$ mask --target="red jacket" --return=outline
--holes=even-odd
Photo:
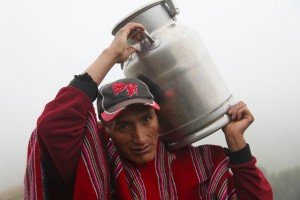
[[[40,199],[44,198],[55,199],[111,199],[111,194],[119,199],[238,199],[272,199],[272,191],[268,182],[262,173],[255,165],[256,160],[253,156],[249,162],[237,164],[231,164],[222,147],[206,145],[198,148],[188,147],[175,151],[168,151],[161,142],[155,159],[142,168],[121,158],[112,142],[106,139],[104,129],[96,122],[96,115],[91,101],[86,94],[79,89],[70,86],[61,89],[55,99],[46,105],[45,109],[39,118],[28,147],[27,169],[25,179],[25,199]]]

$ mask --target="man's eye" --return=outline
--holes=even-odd
[[[126,124],[122,124],[117,128],[122,131],[123,131],[128,129],[128,125]]]
[[[144,124],[145,123],[149,123],[151,121],[152,117],[150,116],[145,116],[143,119]]]

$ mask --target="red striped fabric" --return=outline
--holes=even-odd
[[[81,199],[89,200],[93,200],[97,199],[101,200],[110,198],[109,172],[107,163],[104,157],[104,149],[99,137],[95,113],[89,111],[87,118],[87,130],[83,137],[83,145],[77,167],[75,184],[73,198],[74,199],[83,200]],[[47,192],[43,189],[47,187],[43,180],[45,177],[43,173],[43,167],[41,161],[40,148],[37,139],[37,129],[32,134],[28,146],[27,165],[24,182],[25,184],[25,194],[24,199],[29,200],[34,200],[47,199]]]
[[[159,142],[157,154],[153,163],[154,166],[152,170],[144,171],[132,164],[124,158],[119,155],[117,149],[111,140],[107,145],[108,156],[110,163],[110,167],[113,172],[113,182],[114,194],[117,199],[148,199],[149,193],[157,191],[160,199],[176,200],[179,199],[202,199],[204,200],[219,199],[223,200],[228,199],[237,199],[237,197],[232,182],[228,182],[231,176],[229,172],[229,160],[224,154],[220,154],[221,147],[206,145],[199,148],[188,147],[179,151],[175,151],[171,152],[167,150],[162,142]],[[155,183],[149,184],[149,181],[142,179],[143,175],[142,173],[150,173],[154,176],[156,176],[157,184]],[[185,186],[180,183],[192,183],[192,186]],[[218,157],[212,157],[212,152],[218,153]],[[188,168],[187,166],[192,166]]]

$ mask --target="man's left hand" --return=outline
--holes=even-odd
[[[245,147],[246,143],[244,138],[244,134],[245,130],[249,127],[254,120],[254,118],[252,114],[244,102],[241,101],[236,104],[230,107],[230,108],[227,114],[230,116],[231,122],[222,128],[223,131],[225,135],[226,140],[228,147],[232,152],[237,151]]]

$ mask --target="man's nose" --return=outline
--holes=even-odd
[[[135,143],[139,145],[144,145],[146,142],[147,138],[144,128],[138,125],[137,125],[135,129],[134,140]]]

